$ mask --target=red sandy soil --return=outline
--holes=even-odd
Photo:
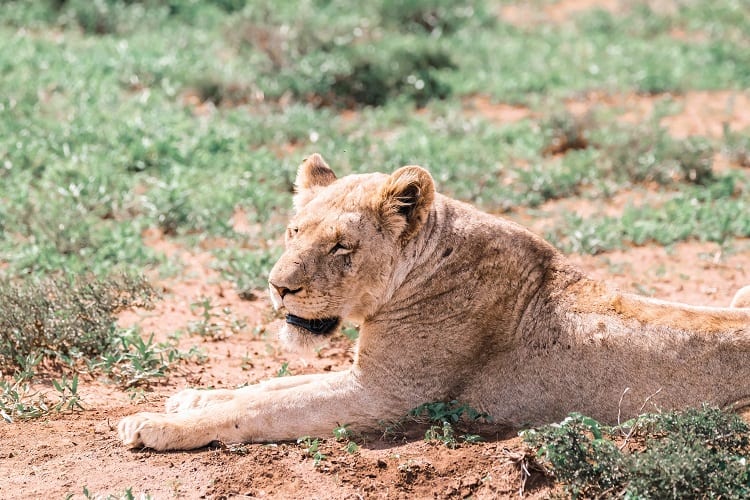
[[[498,10],[497,15],[503,21],[520,27],[529,26],[545,23],[553,23],[560,24],[570,21],[583,12],[597,9],[606,11],[612,14],[624,13],[638,3],[625,0],[564,0],[548,1],[542,0],[501,6]],[[680,3],[673,0],[652,0],[648,2],[648,7],[658,14],[672,14],[676,12]]]
[[[739,132],[750,128],[750,93],[743,91],[719,90],[717,91],[690,91],[680,94],[663,94],[649,95],[591,92],[576,98],[567,99],[564,107],[573,115],[580,116],[594,109],[606,109],[616,113],[621,122],[633,124],[640,123],[649,118],[658,104],[675,104],[675,112],[661,118],[660,123],[673,137],[680,138],[696,135],[720,139],[725,125],[733,132]],[[511,123],[529,118],[539,119],[544,113],[522,106],[493,101],[488,96],[478,95],[466,100],[465,105],[468,113],[474,113],[496,123]]]
[[[499,10],[498,17],[505,22],[521,27],[544,23],[561,23],[569,20],[577,14],[588,10],[599,9],[615,13],[623,10],[623,2],[616,0],[562,0],[541,5],[537,2],[528,2],[524,4],[503,5]]]

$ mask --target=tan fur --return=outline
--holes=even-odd
[[[648,401],[646,409],[690,407],[705,402],[726,406],[750,397],[750,308],[750,287],[736,297],[731,308],[707,308],[664,302],[624,293],[587,278],[550,245],[522,227],[436,193],[429,173],[416,166],[403,167],[393,174],[352,175],[338,180],[319,155],[313,155],[300,166],[294,203],[297,212],[288,226],[285,252],[270,273],[271,295],[276,306],[305,319],[347,318],[362,324],[353,366],[346,371],[277,379],[236,390],[182,391],[168,400],[166,414],[140,413],[121,420],[118,433],[125,445],[167,449],[196,448],[218,439],[225,442],[288,440],[304,435],[328,436],[338,424],[349,424],[352,430],[377,429],[379,422],[397,419],[421,403],[454,398],[490,414],[498,425],[520,426],[555,421],[576,410],[608,422],[630,418]],[[280,333],[282,338],[304,344],[315,340],[309,331],[287,323]]]

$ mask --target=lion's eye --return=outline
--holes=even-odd
[[[348,254],[352,252],[352,249],[340,243],[336,243],[331,249],[329,252],[329,255],[344,255]]]

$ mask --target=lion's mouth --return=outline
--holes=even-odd
[[[316,335],[325,335],[333,332],[340,322],[340,318],[332,318],[308,320],[292,314],[286,314],[286,321],[287,323],[304,329]]]

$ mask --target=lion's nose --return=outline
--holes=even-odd
[[[287,287],[281,286],[271,283],[271,284],[277,292],[282,299],[288,294],[294,294],[300,291],[301,289],[302,288],[292,289],[291,289]]]

